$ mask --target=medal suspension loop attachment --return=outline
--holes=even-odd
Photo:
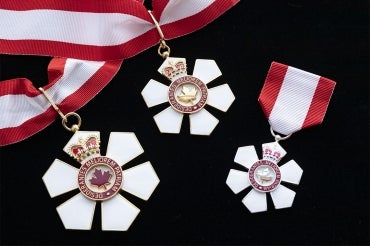
[[[165,59],[170,56],[170,47],[166,44],[164,35],[157,20],[155,18],[152,13],[152,11],[148,10],[148,12],[152,19],[155,25],[157,30],[160,37],[159,45],[158,50],[158,54],[164,59]]]
[[[284,136],[283,137],[277,134],[273,131],[272,127],[270,127],[270,131],[272,135],[275,139],[276,143],[277,142],[284,140],[285,140],[291,137],[292,134],[291,134]]]
[[[63,113],[50,97],[44,90],[44,89],[40,87],[39,89],[44,96],[52,106],[57,113],[59,114],[62,119],[62,124],[65,129],[72,132],[75,132],[79,130],[81,125],[82,120],[80,116],[76,113],[74,112],[70,112],[64,115]],[[76,118],[77,122],[76,124],[73,124],[70,126],[67,125],[68,121],[68,118],[70,118],[72,117]]]

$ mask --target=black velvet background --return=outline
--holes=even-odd
[[[307,1],[248,1],[243,1],[208,26],[192,34],[168,42],[173,57],[186,57],[190,73],[196,58],[215,59],[224,75],[208,85],[212,87],[227,82],[237,98],[227,113],[206,108],[221,121],[210,137],[190,136],[186,119],[179,135],[160,134],[152,118],[163,106],[148,109],[140,93],[150,78],[165,82],[156,71],[162,62],[155,47],[123,62],[121,69],[108,86],[78,112],[83,119],[82,130],[101,130],[102,148],[104,152],[110,131],[134,131],[146,152],[132,162],[137,164],[150,160],[161,181],[148,203],[125,193],[122,194],[142,210],[128,232],[101,232],[100,217],[95,215],[92,231],[79,231],[65,230],[55,208],[74,192],[54,199],[50,198],[41,178],[56,157],[70,164],[74,161],[61,150],[72,135],[63,128],[59,119],[41,132],[19,143],[0,148],[1,188],[1,244],[56,244],[60,245],[77,244],[101,245],[116,244],[307,244],[369,244],[369,34],[368,1],[339,0]],[[335,80],[337,84],[323,124],[294,134],[291,139],[281,143],[288,153],[282,162],[294,159],[304,170],[300,186],[290,186],[297,194],[291,209],[274,210],[271,199],[268,199],[268,212],[251,214],[241,202],[248,190],[236,195],[224,184],[230,168],[239,168],[233,161],[237,147],[254,144],[259,152],[262,143],[273,141],[268,125],[257,100],[271,61],[278,61]],[[47,80],[46,70],[50,57],[0,55],[0,80],[26,76],[33,81],[36,87],[44,85]],[[0,112],[0,117],[8,117]]]

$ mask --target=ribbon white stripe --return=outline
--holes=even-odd
[[[54,10],[38,10],[20,11],[0,10],[0,38],[10,40],[26,40],[28,39],[66,42],[80,44],[102,46],[109,46],[121,44],[126,42],[141,35],[154,27],[152,23],[131,15],[116,13],[95,13],[73,12]]]
[[[11,40],[41,40],[65,42],[79,44],[101,46],[111,46],[123,44],[141,35],[154,28],[154,24],[132,15],[117,13],[92,13],[42,9],[38,10],[17,11],[0,9],[0,39]],[[187,1],[171,0],[164,10],[160,22],[161,25],[168,24],[196,14],[200,12],[211,5],[216,0],[207,0],[196,2],[190,5]]]
[[[51,105],[41,94],[35,97],[29,97],[25,95],[7,95],[0,97],[0,107],[2,110],[0,120],[0,128],[16,127],[22,124],[26,121],[46,111]],[[76,91],[95,73],[104,65],[104,62],[83,61],[72,59],[67,59],[65,66],[64,72],[60,79],[51,87],[46,90],[46,92],[57,105],[67,97]]]
[[[287,135],[293,132],[300,130],[306,118],[309,109],[317,86],[320,79],[320,76],[295,68],[289,66],[278,96],[269,118],[270,124],[276,132]]]
[[[211,4],[215,2],[215,0],[211,0],[193,1],[193,3],[189,5],[188,1],[174,0],[170,0],[163,11],[160,19],[159,24],[162,25],[177,21],[184,18],[194,15],[200,12],[211,5]]]

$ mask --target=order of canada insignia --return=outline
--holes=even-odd
[[[150,162],[146,162],[128,169],[123,170],[123,166],[136,157],[144,152],[134,133],[126,132],[112,132],[109,139],[106,156],[102,156],[100,150],[100,136],[99,132],[77,131],[66,145],[63,150],[81,164],[80,168],[78,169],[57,159],[52,164],[43,177],[44,182],[51,197],[55,197],[78,188],[80,192],[68,200],[57,207],[57,211],[66,229],[75,229],[86,230],[91,229],[95,207],[97,202],[101,203],[102,230],[113,230],[124,231],[128,229],[138,214],[140,210],[120,194],[121,189],[147,201],[158,184],[159,180]]]
[[[257,190],[263,192],[269,192],[277,188],[277,187],[280,183],[281,179],[281,173],[279,167],[274,163],[270,161],[266,160],[260,160],[253,164],[249,170],[249,180],[252,186]]]
[[[252,188],[242,201],[251,213],[266,211],[267,207],[266,193],[270,194],[273,202],[276,209],[291,207],[295,197],[295,192],[281,184],[281,182],[285,182],[298,185],[300,181],[303,171],[297,163],[293,159],[281,166],[278,166],[279,161],[286,155],[286,151],[280,146],[278,142],[274,142],[270,143],[266,143],[262,145],[263,151],[263,159],[258,159],[254,146],[250,146],[240,147],[236,153],[234,161],[239,164],[248,169],[248,172],[231,169],[227,178],[226,183],[235,194],[247,189],[250,185]]]
[[[105,200],[115,196],[122,186],[123,176],[122,170],[119,164],[110,158],[105,156],[100,156],[100,141],[98,137],[94,135],[88,137],[86,141],[80,138],[77,143],[73,143],[67,150],[70,156],[75,158],[81,165],[78,174],[78,186],[82,194],[88,198],[94,200]]]
[[[235,98],[228,84],[225,84],[208,89],[207,84],[217,78],[222,74],[214,60],[197,59],[195,63],[194,70],[192,75],[187,74],[186,58],[167,57],[157,71],[171,81],[170,85],[168,86],[151,79],[142,91],[142,95],[148,107],[152,107],[167,102],[171,105],[153,117],[161,133],[172,133],[176,134],[180,132],[184,113],[189,115],[190,125],[190,133],[196,135],[210,135],[218,123],[218,119],[208,112],[205,108],[207,104],[224,112],[226,112],[233,102]]]
[[[190,76],[185,76],[178,79],[171,83],[169,87],[169,97],[168,95],[170,105],[176,110],[182,113],[195,113],[203,108],[207,101],[208,94],[208,90],[205,84],[200,80],[194,77]]]
[[[170,60],[160,68],[160,70],[164,76],[168,78],[171,82],[168,93],[168,98],[169,102],[173,109],[181,113],[194,113],[202,109],[207,102],[208,94],[208,89],[206,85],[199,79],[193,76],[187,75],[187,71],[185,61],[181,59],[174,63]]]

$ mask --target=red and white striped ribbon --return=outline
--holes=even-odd
[[[156,28],[145,6],[138,1],[116,0],[110,0],[46,1],[0,0],[0,53],[15,54],[27,54],[42,55],[100,61],[128,58],[159,43],[159,36]],[[240,0],[153,0],[152,5],[153,9],[152,13],[159,23],[166,39],[172,39],[189,33],[199,29],[215,19],[236,4]]]
[[[74,111],[81,107],[94,97],[113,77],[119,69],[123,59],[133,56],[142,51],[159,43],[159,33],[142,1],[134,0],[117,0],[42,1],[0,0],[0,53],[12,54],[41,55],[76,58],[82,60],[54,58],[49,65],[49,83],[44,89],[64,113]],[[15,79],[0,82],[0,146],[18,142],[40,131],[58,117],[54,110],[37,89],[32,86],[32,82],[26,79]],[[152,0],[152,14],[157,19],[166,39],[172,39],[190,33],[199,29],[212,21],[236,4],[240,0]],[[109,62],[101,61],[117,60]]]
[[[72,112],[78,109],[84,105],[106,86],[120,68],[121,64],[120,60],[104,62],[88,61],[83,61],[74,59],[58,58],[53,58],[48,67],[48,75],[49,83],[43,88],[46,92],[64,113]],[[19,78],[0,82],[0,146],[18,142],[40,131],[53,122],[58,115],[38,89],[33,86],[30,80],[23,78]]]
[[[329,79],[286,65],[275,62],[273,62],[267,76],[258,100],[273,130],[281,134],[287,135],[308,127],[320,124],[323,120],[332,94],[336,83]]]

